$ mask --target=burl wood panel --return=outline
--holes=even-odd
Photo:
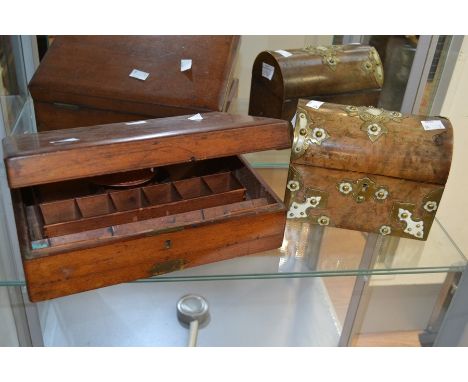
[[[284,119],[290,121],[294,114],[298,98],[309,98],[318,99],[326,96],[331,97],[328,101],[340,103],[340,101],[355,105],[378,105],[378,93],[374,91],[381,89],[383,82],[383,69],[377,52],[372,47],[359,45],[346,45],[333,48],[325,47],[327,49],[337,49],[332,55],[317,54],[315,50],[299,49],[285,49],[293,55],[284,58],[279,52],[267,51],[258,54],[253,66],[249,110],[249,115],[266,116]],[[271,80],[261,75],[264,63],[274,68],[274,73]],[[364,66],[370,62],[372,66],[371,70],[366,70]],[[333,65],[328,65],[327,60],[335,60]],[[346,98],[341,97],[346,94]]]
[[[194,266],[276,248],[281,246],[285,222],[284,211],[279,211],[274,213],[235,217],[217,224],[200,225],[193,228],[187,227],[183,230],[144,237],[133,240],[120,241],[110,245],[24,260],[24,265],[29,297],[34,302],[62,296],[155,275],[161,273]]]
[[[71,104],[78,107],[158,117],[188,114],[193,112],[220,111],[230,102],[230,92],[232,85],[232,75],[240,39],[238,36],[57,36],[49,49],[29,85],[30,91],[35,102]],[[77,125],[72,124],[84,113],[76,112],[79,116],[73,117],[74,111],[56,110],[55,114],[63,115],[63,125],[53,116],[44,114],[40,108],[37,114],[38,126],[42,129],[63,128],[81,126],[85,126],[87,117]],[[128,76],[133,69],[141,70],[150,74],[146,80],[142,81]],[[192,70],[180,72],[180,59],[192,59]],[[93,118],[104,117],[96,123],[115,122],[105,119],[111,117],[111,113],[101,114],[95,111],[91,111]]]
[[[428,215],[423,208],[423,200],[428,194],[437,190],[443,191],[444,187],[440,185],[427,183],[421,183],[403,179],[374,175],[374,174],[335,170],[306,165],[293,164],[294,169],[299,173],[305,186],[291,199],[291,192],[287,190],[286,205],[290,205],[291,201],[301,202],[305,201],[305,192],[306,188],[323,191],[327,194],[328,199],[325,206],[318,208],[311,208],[307,211],[309,216],[319,216],[324,215],[330,218],[330,226],[367,232],[379,233],[380,227],[385,225],[392,227],[393,231],[404,228],[404,223],[397,222],[390,216],[394,203],[413,203],[416,207],[412,217],[416,220]],[[343,181],[355,181],[366,177],[373,181],[379,186],[387,187],[389,193],[387,198],[383,201],[378,201],[371,197],[365,202],[357,203],[351,195],[344,195],[339,192],[337,185]],[[420,239],[426,239],[432,220],[424,226],[425,235]],[[410,235],[401,234],[400,236],[415,238]]]
[[[309,130],[318,127],[323,128],[330,137],[318,144],[311,144],[302,156],[292,159],[293,163],[340,170],[346,170],[430,183],[445,185],[450,169],[453,145],[453,130],[449,120],[441,117],[430,117],[411,115],[404,115],[400,122],[392,120],[378,123],[386,128],[389,132],[382,134],[374,143],[370,140],[367,131],[362,130],[365,121],[358,116],[351,116],[345,111],[346,106],[326,103],[321,106],[318,110],[305,106],[306,100],[300,100],[299,104],[300,110],[306,114]],[[446,129],[425,131],[420,121],[439,120]]]
[[[123,123],[45,132],[4,138],[3,143],[6,168],[10,187],[15,188],[139,169],[200,160],[263,150],[289,148],[291,140],[288,122],[273,119],[236,115],[218,112],[203,113],[203,120],[199,121],[188,120],[188,116],[149,120],[145,124],[131,125]]]

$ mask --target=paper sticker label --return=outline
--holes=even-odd
[[[143,120],[141,121],[137,121],[125,123],[127,125],[135,125],[146,124],[147,122]]]
[[[275,52],[280,54],[284,57],[288,57],[292,55],[293,54],[289,52],[284,50],[276,50]]]
[[[203,117],[199,114],[201,113],[197,113],[197,114],[192,116],[188,118],[189,120],[196,121],[203,120]]]
[[[445,127],[441,121],[439,120],[430,120],[428,121],[421,121],[422,127],[423,125],[424,130],[428,131],[432,130],[445,129]]]
[[[133,69],[129,76],[143,81],[147,79],[149,75],[149,73],[142,71],[141,71],[137,69]]]
[[[266,63],[262,63],[262,76],[268,79],[269,80],[271,80],[274,74],[275,68],[272,66]]]
[[[295,127],[297,113],[296,115],[295,113],[291,121],[292,126]]]
[[[48,143],[54,144],[58,144],[71,143],[76,142],[81,140],[77,138],[66,138],[68,139],[64,139],[55,141],[51,141]]]
[[[307,106],[314,109],[318,110],[323,104],[324,102],[312,100],[305,105]]]
[[[192,67],[192,60],[190,59],[181,59],[180,67],[180,71],[183,72],[191,69]]]

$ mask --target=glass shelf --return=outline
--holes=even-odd
[[[437,219],[426,242],[402,238],[380,237],[381,245],[377,249],[376,260],[372,267],[361,267],[361,262],[368,235],[361,232],[328,227],[324,229],[318,226],[291,221],[287,223],[283,245],[279,249],[196,267],[160,276],[135,281],[135,283],[149,283],[228,280],[268,279],[374,275],[440,273],[460,271],[465,267],[467,260]],[[287,168],[278,167],[287,154],[284,150],[265,154],[264,158],[271,160],[276,153],[276,161],[271,162],[256,161],[263,158],[253,156],[253,163],[259,173],[270,185],[278,195],[283,196],[287,177]],[[0,286],[25,286],[24,280],[0,280]]]

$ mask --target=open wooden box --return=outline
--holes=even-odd
[[[5,162],[14,204],[15,215],[30,301],[39,301],[124,282],[279,247],[282,241],[286,216],[283,203],[238,154],[253,151],[285,148],[290,145],[290,133],[286,122],[273,119],[231,115],[215,112],[204,114],[201,121],[188,120],[186,116],[144,121],[140,124],[115,124],[46,132],[4,139]]]

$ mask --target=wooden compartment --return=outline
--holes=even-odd
[[[202,178],[192,178],[194,179],[189,179],[173,182],[175,187],[183,199],[188,199],[206,196],[212,193]]]
[[[43,218],[46,224],[51,224],[65,222],[80,219],[80,213],[78,208],[74,199],[70,200],[64,200],[45,203],[40,204],[40,209],[41,209]]]
[[[177,191],[172,183],[164,183],[145,187],[143,189],[144,194],[151,205],[172,203],[181,200],[181,196]]]
[[[105,194],[76,198],[76,201],[78,205],[83,218],[87,218],[97,216],[109,214],[115,212],[115,208],[113,203],[106,192]]]
[[[242,187],[232,174],[232,173],[228,172],[217,174],[208,176],[204,176],[203,179],[213,193],[228,192],[226,191],[241,189]]]
[[[140,188],[133,189],[125,190],[110,193],[111,198],[118,211],[122,211],[133,210],[138,209],[143,207],[144,201],[142,193]]]

